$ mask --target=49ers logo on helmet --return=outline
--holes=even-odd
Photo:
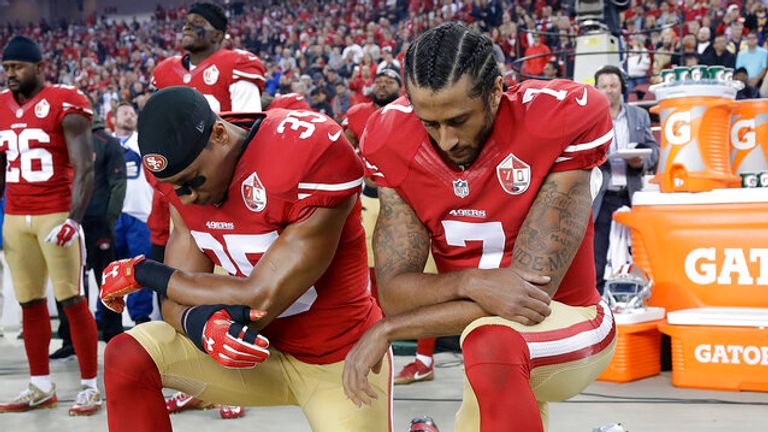
[[[164,156],[157,154],[148,154],[143,157],[144,164],[148,170],[154,173],[161,172],[166,168],[168,164],[167,160]]]

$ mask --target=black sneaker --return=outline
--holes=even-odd
[[[50,354],[49,359],[52,360],[64,360],[69,358],[75,355],[74,349],[72,345],[63,345],[62,347]]]

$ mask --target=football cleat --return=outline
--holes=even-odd
[[[55,383],[49,392],[44,392],[32,383],[28,383],[28,388],[23,391],[12,401],[8,403],[0,404],[0,413],[7,412],[24,412],[41,408],[52,408],[56,406],[57,402],[57,397],[55,393]]]
[[[409,432],[440,432],[437,426],[432,418],[428,416],[422,417],[417,417],[411,420],[410,425]]]
[[[87,386],[82,386],[82,390],[76,396],[75,404],[70,408],[69,413],[70,416],[89,416],[94,414],[101,409],[103,400],[98,389]]]
[[[402,385],[420,381],[430,381],[434,379],[434,364],[429,366],[426,365],[416,358],[414,361],[406,365],[396,376],[394,380],[394,385]]]
[[[193,409],[198,409],[205,410],[214,406],[214,404],[203,401],[195,397],[186,394],[182,392],[177,392],[170,398],[166,400],[166,407],[169,414],[173,414]]]
[[[240,406],[222,405],[219,408],[220,417],[223,419],[233,419],[243,417],[245,413],[244,407]]]

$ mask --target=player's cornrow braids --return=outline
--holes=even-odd
[[[451,82],[457,81],[465,68],[467,53],[471,57],[473,54],[471,50],[467,49],[466,45],[470,42],[467,37],[471,33],[467,30],[465,30],[458,42],[458,48],[451,71],[449,75],[448,81]]]
[[[432,54],[427,53],[428,62],[427,77],[427,83],[433,87],[437,86],[441,86],[440,77],[435,76],[437,67],[436,66],[440,59],[440,55],[434,55],[434,53],[439,53],[443,47],[441,46],[449,30],[449,26],[439,26],[437,29],[432,42]]]
[[[408,50],[405,57],[406,91],[411,84],[437,91],[460,80],[463,75],[468,73],[472,81],[471,96],[481,95],[486,96],[490,94],[495,84],[495,78],[500,74],[495,59],[492,42],[487,38],[459,23],[449,22],[423,33]]]

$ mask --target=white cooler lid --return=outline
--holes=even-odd
[[[653,191],[640,191],[635,193],[632,198],[632,202],[633,206],[651,205],[699,205],[722,204],[749,203],[764,203],[768,202],[768,188],[726,188],[724,189],[717,189],[710,191],[693,193],[687,192],[665,193]]]
[[[768,327],[768,308],[710,307],[708,308],[699,308],[674,311],[667,314],[667,320],[670,324],[683,325],[731,326],[740,327]]]
[[[633,309],[618,313],[614,312],[613,315],[617,325],[623,325],[643,323],[663,319],[665,314],[665,309],[661,307],[645,307],[647,308]]]

